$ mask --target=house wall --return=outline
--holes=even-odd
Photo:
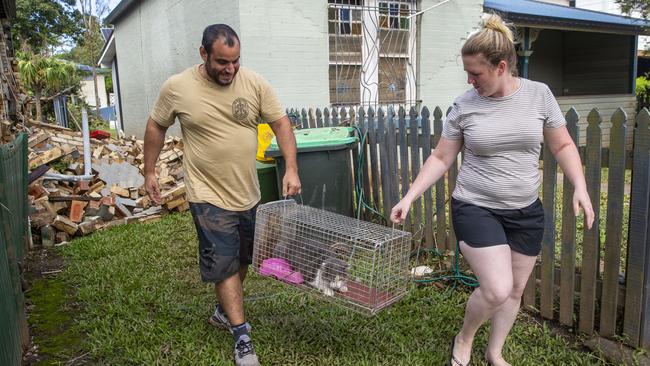
[[[203,29],[208,25],[216,23],[227,23],[239,32],[238,0],[195,0],[182,2],[175,0],[156,0],[154,1],[141,1],[132,6],[115,24],[116,53],[120,64],[119,75],[121,86],[121,99],[123,122],[127,136],[132,134],[142,137],[148,116],[157,98],[160,86],[168,77],[200,62],[199,49]],[[169,129],[169,134],[180,135],[180,127],[176,124]]]
[[[283,105],[288,108],[295,107],[323,107],[329,105],[328,72],[329,51],[327,21],[327,1],[288,0],[271,2],[266,0],[249,0],[240,2],[240,35],[242,43],[241,55],[242,64],[263,75],[275,89]]]
[[[230,24],[240,35],[242,42],[242,65],[251,68],[268,79],[285,107],[329,106],[328,69],[329,49],[327,23],[327,1],[309,2],[309,7],[299,0],[272,2],[261,0],[190,0],[182,2],[174,0],[149,0],[136,3],[115,23],[116,52],[120,66],[119,70],[123,123],[127,135],[142,136],[147,118],[157,98],[160,86],[168,77],[200,61],[198,53],[201,33],[206,25],[221,22]],[[419,16],[421,33],[419,89],[422,105],[448,107],[456,96],[468,88],[460,54],[461,45],[473,29],[477,28],[482,12],[483,0],[450,1]],[[437,4],[438,0],[421,0],[421,10]],[[171,134],[180,135],[180,128],[176,124],[169,129]]]
[[[474,29],[478,29],[478,25],[483,12],[483,1],[477,0],[467,0],[463,1],[451,1],[422,14],[417,18],[421,22],[420,33],[421,39],[419,61],[419,82],[420,98],[423,106],[433,107],[438,106],[445,110],[450,106],[455,98],[469,88],[463,67],[460,52],[463,43]],[[440,2],[436,0],[422,0],[420,9],[426,9]]]
[[[85,76],[81,82],[81,94],[83,98],[88,104],[92,106],[97,106],[95,97],[94,86],[92,75],[87,75],[89,76]],[[105,76],[98,73],[97,78],[97,84],[99,100],[99,106],[104,107],[108,106],[108,98],[105,87]]]
[[[615,1],[611,0],[576,0],[576,7],[591,10],[609,13],[619,15],[623,15],[627,16],[627,14],[623,14],[620,9],[620,7]],[[639,36],[638,43],[638,50],[646,50],[650,48],[650,37],[646,36]],[[631,16],[638,18],[643,18],[639,12],[633,12]]]
[[[564,32],[564,61],[563,75],[564,81],[562,95],[607,94],[626,94],[632,92],[631,60],[633,40],[633,36],[609,34],[597,34],[586,32]]]
[[[532,80],[542,81],[548,85],[554,95],[562,95],[563,56],[562,39],[562,32],[555,30],[542,30],[539,34],[537,39],[532,44],[533,53],[530,57],[529,62],[529,73],[528,78]]]
[[[597,108],[601,114],[602,120],[601,127],[603,136],[602,143],[605,148],[609,145],[611,122],[611,118],[613,114],[618,108],[622,108],[626,112],[627,119],[626,147],[631,148],[632,142],[634,123],[636,116],[636,97],[632,94],[613,94],[609,95],[594,95],[557,97],[558,103],[564,115],[573,106],[580,116],[579,125],[579,145],[586,145],[586,129],[588,124],[587,119],[589,114],[593,108]]]

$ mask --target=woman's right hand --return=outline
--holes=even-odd
[[[411,201],[405,198],[397,204],[392,208],[390,216],[390,220],[394,223],[399,224],[403,223],[407,216],[411,205]]]

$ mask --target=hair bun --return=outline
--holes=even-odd
[[[501,33],[507,37],[507,39],[514,43],[514,35],[510,27],[504,21],[499,15],[495,14],[489,14],[482,20],[482,28],[492,30]]]

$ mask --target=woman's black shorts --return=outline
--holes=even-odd
[[[468,245],[475,248],[486,247],[504,244],[508,244],[512,250],[530,256],[537,256],[541,250],[541,245],[544,229],[544,212],[542,204],[538,198],[532,205],[519,209],[496,209],[481,207],[452,198],[452,218],[455,234],[459,241],[463,241]]]

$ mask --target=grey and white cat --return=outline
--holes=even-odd
[[[281,242],[275,247],[274,256],[282,258],[288,261],[294,270],[301,273],[306,283],[322,292],[328,296],[334,296],[334,291],[347,292],[348,269],[349,267],[346,258],[347,249],[345,244],[340,242],[329,245],[323,243],[305,239],[298,242],[286,243]]]

